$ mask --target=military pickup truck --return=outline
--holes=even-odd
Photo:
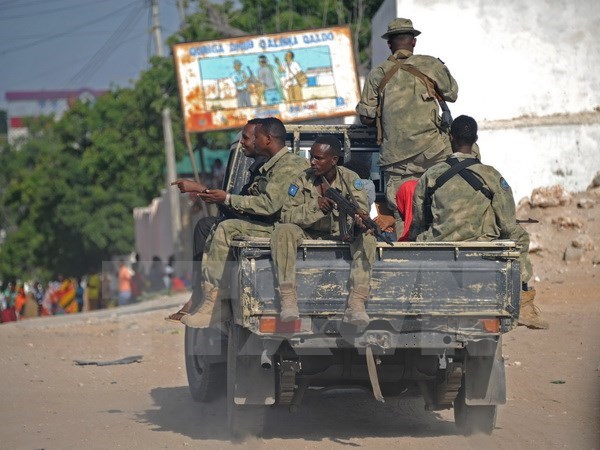
[[[286,408],[293,412],[299,407],[308,388],[313,391],[332,386],[365,387],[379,400],[407,392],[423,396],[425,409],[432,411],[453,408],[457,429],[466,435],[476,432],[492,433],[495,425],[497,406],[506,402],[504,362],[502,355],[501,336],[515,327],[519,312],[520,278],[517,247],[510,241],[486,242],[378,243],[367,310],[371,320],[367,327],[358,328],[342,321],[348,291],[347,284],[351,260],[347,243],[323,240],[304,240],[297,252],[297,283],[300,320],[284,324],[278,318],[279,308],[268,238],[241,237],[232,244],[233,261],[230,270],[232,317],[226,333],[188,328],[185,335],[185,359],[191,394],[196,401],[209,401],[220,395],[226,394],[229,427],[232,435],[260,434],[266,408]],[[305,154],[318,134],[334,134],[344,145],[344,159],[359,158],[369,164],[378,189],[378,198],[383,199],[385,182],[375,163],[378,151],[373,130],[362,126],[320,126],[296,125],[287,127],[290,148],[296,153]],[[232,148],[224,187],[234,193],[244,184],[249,163],[235,143]]]

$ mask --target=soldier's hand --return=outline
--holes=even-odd
[[[179,179],[172,182],[170,186],[177,186],[181,193],[201,193],[207,190],[206,186],[193,180]]]
[[[225,201],[227,194],[225,191],[216,189],[206,189],[205,191],[199,194],[199,197],[207,203],[222,203]]]
[[[395,223],[395,219],[393,215],[389,215],[381,214],[372,219],[380,226],[381,230],[385,232],[394,231]]]
[[[318,206],[321,211],[325,214],[327,214],[331,212],[336,206],[335,202],[332,200],[326,197],[319,197],[318,200]]]
[[[355,214],[354,218],[355,222],[356,225],[360,228],[364,230],[366,227],[363,220],[367,220],[369,217],[366,213],[362,212]]]

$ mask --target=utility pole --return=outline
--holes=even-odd
[[[176,3],[178,11],[180,18],[180,29],[183,27],[186,21],[186,7],[184,4],[184,0],[177,0]]]
[[[181,217],[179,191],[170,186],[171,182],[177,179],[175,155],[171,116],[169,107],[165,106],[161,112],[167,168],[166,186],[169,199],[170,209],[173,250],[176,261],[181,261],[181,247],[180,242],[182,225],[181,224]],[[160,57],[164,56],[159,14],[158,0],[151,0],[153,25],[152,30],[154,35],[156,48],[156,54]]]

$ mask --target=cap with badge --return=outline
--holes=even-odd
[[[394,35],[401,34],[410,34],[416,37],[422,33],[414,28],[411,20],[403,18],[397,18],[392,20],[388,24],[387,32],[381,36],[384,40]]]

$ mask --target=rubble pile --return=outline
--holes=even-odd
[[[586,191],[577,193],[569,193],[560,185],[536,188],[532,192],[531,196],[520,201],[517,210],[517,219],[531,218],[540,222],[523,225],[530,234],[530,254],[534,269],[534,280],[550,279],[551,275],[578,272],[594,276],[600,269],[600,171],[594,177]]]

